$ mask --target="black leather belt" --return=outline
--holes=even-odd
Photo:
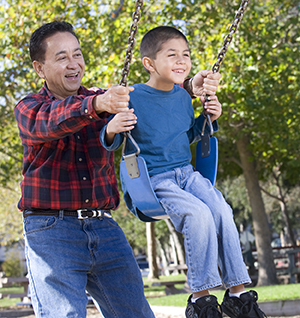
[[[31,210],[24,210],[23,212],[23,216],[24,218],[31,215],[44,215],[59,216],[60,212],[62,211],[64,216],[71,216],[79,218],[77,219],[82,219],[102,217],[107,217],[112,218],[110,210],[90,209],[66,210],[60,210],[44,209],[46,210],[40,209],[33,209]]]

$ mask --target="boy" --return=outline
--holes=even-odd
[[[163,26],[150,30],[143,38],[140,49],[143,66],[151,76],[146,84],[134,84],[134,91],[130,93],[129,111],[116,114],[101,132],[100,139],[106,149],[116,150],[122,142],[123,138],[120,132],[131,130],[132,135],[140,147],[142,157],[145,159],[153,188],[160,202],[177,230],[184,234],[188,282],[192,292],[189,298],[186,313],[187,318],[205,317],[214,318],[222,318],[222,310],[231,317],[255,318],[265,316],[256,303],[257,295],[254,291],[246,292],[243,285],[251,282],[242,257],[238,233],[233,218],[232,211],[220,192],[206,179],[190,165],[191,156],[189,144],[200,139],[204,118],[204,114],[195,119],[191,99],[188,93],[176,84],[181,83],[189,74],[191,67],[190,53],[187,40],[181,32],[172,27]],[[206,112],[210,113],[214,131],[218,129],[216,120],[221,114],[221,105],[216,96],[210,96],[204,107]],[[227,289],[221,307],[215,296],[209,295],[209,289],[222,285],[222,282]],[[201,101],[205,102],[202,95]]]

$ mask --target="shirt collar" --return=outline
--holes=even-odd
[[[46,82],[44,82],[44,84],[40,92],[41,94],[46,95],[52,100],[56,100],[55,96],[54,96],[48,88]],[[86,93],[89,92],[84,86],[80,85],[79,89],[78,90],[78,95],[90,95]],[[92,91],[91,94],[93,94]]]

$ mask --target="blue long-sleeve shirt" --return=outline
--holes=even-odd
[[[137,123],[131,133],[140,148],[141,156],[145,159],[150,176],[171,170],[175,168],[182,167],[189,164],[191,160],[190,144],[201,139],[201,134],[204,118],[202,115],[195,119],[191,99],[188,93],[182,88],[176,85],[171,91],[161,91],[144,84],[135,84],[134,91],[130,93],[130,97],[129,108],[134,108],[134,112],[137,117]],[[106,149],[112,151],[118,149],[123,140],[123,134],[116,134],[113,143],[108,146],[105,141],[105,126],[102,130],[100,136],[101,142]],[[216,121],[213,124],[214,131],[218,131],[218,125]],[[208,125],[205,133],[209,131]]]

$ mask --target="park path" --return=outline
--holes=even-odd
[[[156,318],[185,318],[185,308],[183,307],[177,307],[155,306],[151,306],[152,309]],[[34,314],[32,314],[32,310],[31,309],[28,313],[28,309],[23,312],[22,308],[21,310],[14,310],[4,311],[0,310],[0,317],[11,318],[9,317],[14,317],[21,318],[19,317],[32,318],[36,318]],[[86,318],[103,318],[103,316],[93,307],[88,307],[87,310],[87,314]],[[286,317],[288,316],[269,316],[268,314],[268,318],[288,318]],[[289,316],[288,317],[289,318],[300,318],[300,313],[299,311],[299,315]],[[229,318],[225,315],[224,318],[226,317]],[[130,318],[128,317],[123,317],[126,318]],[[135,317],[133,318],[137,318],[139,317]],[[129,317],[132,318],[134,317]]]
[[[185,308],[181,307],[175,307],[157,306],[153,306],[151,307],[154,313],[156,318],[185,318]],[[87,318],[103,318],[96,309],[92,308],[88,308],[88,311]],[[296,318],[300,318],[300,312],[299,315],[293,316],[289,316],[288,318]],[[285,317],[271,317],[274,318],[287,318],[285,315]],[[270,317],[268,316],[268,318],[272,318]],[[31,317],[34,318],[34,317],[35,316]]]

